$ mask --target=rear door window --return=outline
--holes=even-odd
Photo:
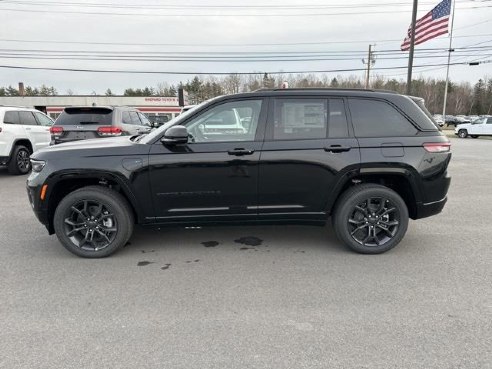
[[[344,138],[349,136],[348,123],[345,108],[344,100],[340,98],[320,99],[298,98],[290,98],[288,99],[280,98],[275,100],[274,107],[274,116],[273,139],[276,140],[323,139],[328,138]]]
[[[327,99],[281,99],[275,99],[274,108],[274,117],[273,140],[321,139],[327,137]]]
[[[130,111],[131,124],[136,125],[142,125],[142,123],[136,111]]]
[[[4,115],[4,123],[7,124],[20,124],[18,111],[6,111]]]
[[[349,106],[356,137],[389,137],[412,136],[416,135],[418,131],[410,122],[410,121],[391,105],[384,101],[368,99],[355,99],[351,98],[349,101]]]
[[[23,125],[28,125],[33,126],[38,125],[38,123],[35,118],[32,112],[28,111],[19,111],[19,116],[20,124]]]
[[[64,112],[58,117],[55,123],[57,125],[61,125],[65,126],[70,125],[111,125],[113,112],[111,109],[99,108],[66,108]]]

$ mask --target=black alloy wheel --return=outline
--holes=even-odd
[[[466,130],[462,129],[458,131],[458,136],[461,138],[466,138],[468,136],[468,132]]]
[[[29,157],[30,155],[28,151],[24,149],[23,150],[19,150],[16,157],[17,166],[20,172],[22,172],[27,173],[30,169],[30,161]]]
[[[71,206],[69,216],[65,218],[64,223],[65,234],[72,242],[76,246],[83,250],[94,251],[102,250],[110,245],[115,239],[118,229],[118,225],[113,213],[111,213],[107,206],[95,200],[83,200]]]
[[[25,146],[21,145],[16,145],[13,149],[8,165],[8,170],[11,174],[18,175],[27,174],[31,169],[30,157],[30,153],[29,149]]]
[[[388,199],[384,197],[371,197],[356,205],[349,216],[348,223],[350,234],[355,241],[363,246],[370,247],[382,246],[394,238],[397,233],[400,223],[399,217],[400,215],[396,206]]]
[[[366,254],[378,254],[389,250],[394,247],[401,241],[407,230],[409,218],[408,210],[404,201],[394,190],[381,185],[368,183],[357,185],[348,189],[342,194],[337,202],[333,216],[333,223],[334,229],[339,239],[354,251]]]
[[[111,189],[101,186],[88,186],[76,190],[66,195],[60,202],[56,208],[53,223],[56,235],[64,247],[71,252],[79,256],[89,258],[99,258],[109,256],[125,245],[132,234],[134,223],[133,211],[125,198],[119,193]]]

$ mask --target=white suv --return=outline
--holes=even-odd
[[[38,110],[28,108],[0,106],[0,165],[8,165],[8,171],[12,174],[25,174],[29,172],[31,168],[29,158],[31,154],[37,150],[49,145],[51,140],[50,127],[53,123],[53,120]]]
[[[469,136],[473,138],[477,138],[480,136],[492,136],[492,117],[482,117],[475,120],[471,123],[465,124],[459,124],[455,129],[455,135],[461,138],[465,138]]]

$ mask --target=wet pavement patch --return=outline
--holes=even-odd
[[[162,269],[160,270],[165,270],[170,269],[168,268],[172,265],[170,264],[166,264],[160,268]]]
[[[215,247],[219,245],[219,242],[215,241],[205,241],[200,243],[205,247]]]
[[[156,251],[152,249],[153,250],[146,251],[148,250],[141,250],[142,253],[152,253]]]
[[[249,246],[259,246],[264,242],[261,239],[253,236],[250,236],[246,237],[242,237],[234,241],[234,242],[242,244]]]
[[[145,261],[141,261],[137,263],[137,266],[146,266],[150,264],[152,264],[155,262]]]

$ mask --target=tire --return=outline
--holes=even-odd
[[[394,191],[384,186],[375,184],[361,184],[350,188],[343,193],[337,202],[332,220],[334,229],[339,240],[354,251],[364,254],[380,254],[393,248],[401,241],[407,231],[409,219],[407,206],[401,197]]]
[[[25,146],[21,145],[14,146],[8,165],[8,173],[15,175],[21,175],[29,173],[31,169],[31,165],[29,159],[30,153],[29,149]]]
[[[133,231],[134,221],[133,212],[125,198],[120,194],[110,189],[100,186],[88,186],[71,192],[60,202],[55,211],[54,220],[54,229],[59,240],[66,249],[76,255],[86,258],[100,258],[109,256],[125,245],[131,236]]]
[[[458,131],[458,137],[462,138],[466,138],[468,137],[468,133],[467,130],[463,129],[462,129]]]
[[[479,137],[478,135],[470,135],[472,136],[470,137],[475,139]]]

